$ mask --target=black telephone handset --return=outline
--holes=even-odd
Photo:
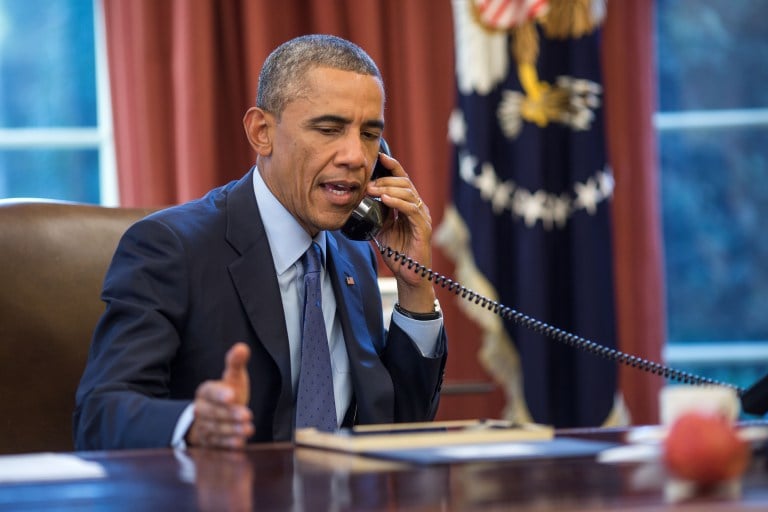
[[[379,198],[367,196],[355,209],[346,223],[341,229],[342,233],[351,240],[364,241],[372,240],[378,233],[381,229],[387,217],[390,213],[390,208],[383,204]],[[372,180],[382,176],[387,176],[392,173],[377,160],[372,175]],[[389,148],[385,140],[381,138],[379,151],[387,155],[391,155]]]

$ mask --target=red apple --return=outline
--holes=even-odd
[[[664,462],[669,471],[676,477],[694,482],[701,485],[710,485],[740,476],[746,469],[750,456],[749,444],[739,438],[735,428],[729,420],[719,414],[700,412],[687,412],[678,417],[671,426],[664,443]]]

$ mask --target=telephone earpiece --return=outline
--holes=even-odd
[[[354,210],[346,223],[341,229],[342,233],[348,238],[352,240],[363,241],[371,240],[381,229],[387,217],[390,213],[390,209],[377,198],[366,196],[363,200]],[[384,167],[377,159],[372,175],[372,180],[382,176],[390,175],[389,170]],[[383,137],[380,142],[380,152],[387,155],[391,155],[389,148]]]

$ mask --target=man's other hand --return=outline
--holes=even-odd
[[[248,407],[250,385],[247,370],[247,363],[250,357],[250,349],[245,343],[235,343],[226,354],[225,367],[221,380],[206,381],[197,388],[194,404],[194,420],[185,438],[188,445],[218,448],[240,448],[245,446],[247,440],[253,433],[252,413]]]

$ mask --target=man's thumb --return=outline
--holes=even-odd
[[[235,403],[242,405],[248,405],[250,386],[247,368],[247,364],[250,357],[250,348],[244,343],[238,342],[229,349],[226,355],[225,362],[225,368],[222,377],[223,382],[232,387],[235,392]]]

